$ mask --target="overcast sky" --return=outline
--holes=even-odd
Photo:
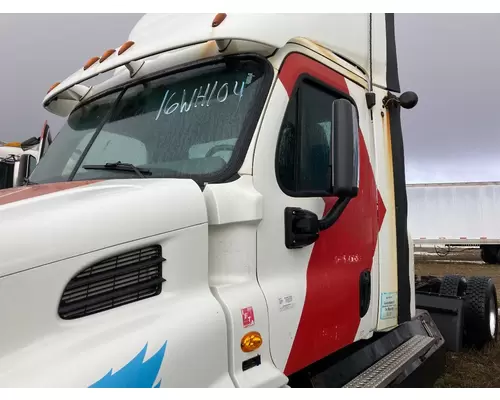
[[[396,35],[402,89],[416,91],[420,99],[418,106],[411,111],[403,110],[403,122],[408,182],[426,182],[500,180],[500,130],[498,124],[498,112],[500,57],[500,14],[396,14]],[[1,65],[0,84],[3,94],[0,98],[0,141],[22,140],[39,135],[44,120],[48,118],[54,136],[63,121],[44,111],[41,102],[48,89],[53,83],[64,79],[75,71],[93,55],[101,55],[104,49],[117,47],[127,39],[129,32],[142,14],[0,14],[0,43]]]

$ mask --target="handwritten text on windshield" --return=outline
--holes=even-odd
[[[167,90],[163,98],[162,102],[155,119],[158,120],[162,113],[165,115],[169,115],[175,112],[186,113],[194,108],[201,107],[210,107],[211,104],[218,103],[223,103],[233,94],[238,97],[238,104],[243,97],[245,86],[245,81],[223,82],[215,81],[199,87],[191,91],[183,89],[182,92]]]

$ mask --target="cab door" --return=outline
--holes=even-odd
[[[377,271],[378,267],[376,252],[378,225],[377,194],[371,159],[372,147],[369,115],[366,105],[364,88],[347,80],[338,72],[304,54],[290,53],[283,62],[256,145],[254,164],[254,185],[263,196],[263,219],[257,231],[257,263],[258,279],[267,302],[269,313],[271,355],[277,367],[289,375],[361,338],[370,336],[375,327],[378,303]],[[324,195],[331,183],[330,132],[332,124],[332,102],[340,98],[348,99],[356,106],[359,114],[359,193],[349,203],[333,226],[321,232],[315,243],[301,248],[290,249],[285,246],[285,222],[284,211],[286,207],[298,207],[315,213],[320,218],[330,210],[337,198]]]

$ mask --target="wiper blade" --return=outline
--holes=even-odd
[[[123,163],[119,161],[114,163],[108,163],[101,165],[85,165],[81,167],[85,169],[104,170],[113,170],[118,171],[135,172],[140,178],[145,178],[145,175],[151,175],[151,170],[143,168],[139,168],[132,164],[128,163]]]

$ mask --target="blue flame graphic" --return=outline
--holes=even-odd
[[[161,367],[167,344],[166,340],[162,347],[151,357],[146,362],[144,360],[148,344],[128,363],[114,374],[112,369],[103,377],[89,387],[92,388],[152,388]],[[161,380],[153,388],[159,388],[161,384]]]

